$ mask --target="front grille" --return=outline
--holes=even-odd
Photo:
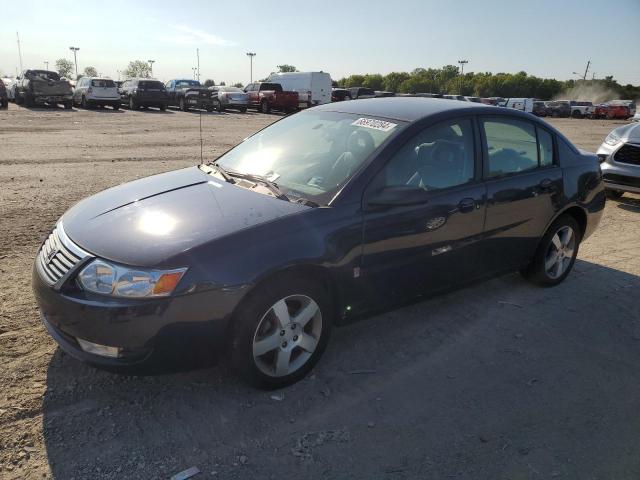
[[[61,223],[55,227],[38,252],[37,263],[38,269],[41,275],[46,282],[52,285],[57,283],[82,260],[89,254],[71,242],[64,232]]]
[[[615,154],[614,159],[616,162],[636,165],[640,165],[640,146],[629,144],[624,144]]]
[[[606,182],[612,183],[625,186],[640,187],[640,177],[632,177],[623,175],[606,173],[603,176],[603,180]]]

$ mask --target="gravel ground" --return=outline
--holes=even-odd
[[[115,479],[163,479],[195,465],[201,472],[195,479],[277,478],[295,475],[302,478],[377,479],[441,478],[478,479],[635,479],[640,477],[640,313],[635,293],[640,289],[640,197],[627,195],[620,201],[609,201],[599,229],[581,248],[574,272],[560,287],[539,290],[513,274],[372,317],[336,330],[323,359],[307,379],[281,392],[260,392],[247,387],[219,365],[190,372],[143,377],[123,376],[101,371],[78,362],[59,351],[40,324],[30,286],[31,263],[40,242],[56,220],[73,202],[105,188],[147,175],[198,163],[200,154],[199,115],[192,113],[24,109],[11,104],[8,112],[0,112],[0,458],[0,478]],[[255,114],[213,114],[202,114],[204,156],[209,159],[278,117]],[[621,122],[561,119],[551,121],[579,147],[594,151],[607,133]]]

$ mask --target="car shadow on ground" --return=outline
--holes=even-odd
[[[640,213],[640,198],[635,198],[624,196],[619,199],[615,200],[618,203],[617,207],[630,212]],[[611,201],[613,200],[608,200]]]
[[[121,108],[116,110],[110,107],[99,107],[83,108],[79,106],[73,106],[79,111],[84,111],[100,113],[104,113],[117,114],[124,113],[124,111],[121,106]]]
[[[414,467],[413,451],[417,442],[427,442],[430,455],[443,457],[432,465],[432,479],[461,468],[459,451],[478,449],[490,440],[465,439],[459,432],[473,432],[489,421],[500,422],[505,436],[527,436],[532,428],[552,448],[559,435],[585,435],[591,424],[570,421],[587,414],[579,410],[553,410],[565,401],[589,402],[600,371],[592,365],[602,354],[637,359],[640,331],[631,299],[613,306],[612,292],[634,292],[640,288],[639,276],[580,260],[567,281],[552,290],[533,287],[516,275],[509,275],[409,305],[334,330],[327,352],[309,377],[280,392],[262,392],[245,385],[222,365],[183,373],[148,376],[130,376],[109,373],[81,363],[58,350],[49,363],[43,407],[43,432],[52,478],[165,478],[194,465],[203,471],[201,478],[264,478],[296,471],[306,478],[343,478],[350,467],[358,478],[388,478],[379,467],[393,462],[401,448],[407,458],[402,478],[425,478]],[[492,473],[482,478],[501,478],[505,464],[525,457],[507,440],[463,467]],[[566,384],[573,368],[581,369],[579,387],[568,390],[536,379],[555,377]],[[417,418],[409,430],[397,427],[395,414]],[[399,395],[404,398],[386,414],[378,402]],[[568,452],[559,448],[556,458],[576,456],[572,448],[586,448],[582,441],[574,441]],[[562,356],[573,351],[587,351],[574,365]],[[358,412],[381,416],[375,429]],[[425,411],[437,412],[438,421],[426,427]],[[519,410],[530,403],[544,407],[534,412]],[[610,397],[602,409],[616,411]],[[325,453],[326,463],[307,463],[311,455],[319,462]],[[318,440],[317,432],[330,432]],[[606,322],[615,312],[615,323]],[[511,470],[509,478],[521,477]],[[578,457],[587,462],[584,450]],[[416,428],[423,436],[414,438]],[[548,457],[549,469],[555,461]]]

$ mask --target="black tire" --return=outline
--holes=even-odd
[[[574,110],[571,115],[571,117],[575,119],[579,119],[583,118],[583,117],[582,113],[578,110]]]
[[[2,99],[2,101],[0,103],[0,108],[3,109],[7,109],[8,107],[8,99]]]
[[[24,101],[24,105],[27,107],[32,107],[34,104],[34,99],[32,94],[28,92],[25,94]]]
[[[88,104],[85,96],[82,96],[81,101],[81,106],[83,109],[87,109],[89,108],[89,104]]]
[[[206,110],[208,113],[212,113],[214,111],[214,107],[212,106],[208,106],[207,105]]]
[[[310,371],[320,358],[328,342],[333,321],[333,311],[329,295],[323,285],[309,278],[298,275],[282,275],[267,281],[260,285],[245,298],[235,313],[233,319],[231,342],[229,346],[231,366],[245,381],[258,388],[271,390],[284,387],[300,380]],[[314,351],[301,366],[288,375],[276,376],[265,373],[254,356],[254,339],[263,320],[271,311],[271,307],[280,300],[294,295],[304,296],[314,300],[319,308],[321,316],[321,328]],[[266,354],[279,355],[281,349],[278,347]],[[292,329],[287,335],[296,333],[295,325],[291,324]],[[303,333],[312,322],[310,320],[306,327],[302,328]],[[294,347],[294,352],[305,352]],[[282,327],[275,326],[276,331]]]
[[[569,215],[565,214],[558,217],[548,229],[542,239],[530,264],[521,270],[521,274],[528,280],[537,285],[544,287],[551,287],[559,284],[568,276],[572,269],[577,255],[582,237],[582,233],[579,225],[575,218]],[[552,253],[554,236],[568,227],[574,236],[574,246],[571,256],[564,257],[568,262],[563,273],[554,278],[548,271],[545,264],[549,258],[549,254]]]
[[[133,97],[130,96],[129,99],[129,109],[132,110],[136,110],[139,108],[135,101],[134,101]]]
[[[15,96],[14,100],[17,105],[22,105],[23,101],[23,97],[21,96],[20,92],[16,91],[14,95]]]
[[[167,109],[167,104],[163,103],[162,102],[159,106],[160,111],[165,112]]]
[[[187,105],[184,97],[181,97],[179,100],[179,109],[185,112],[187,112],[189,111],[189,107]]]
[[[268,100],[262,100],[260,104],[260,111],[265,114],[269,114],[271,111],[271,109],[267,101]]]
[[[73,108],[73,104],[71,100],[64,102],[64,109],[67,110],[71,110]]]
[[[116,103],[112,104],[112,109],[117,111],[118,110],[120,109],[120,105],[119,103]]]
[[[215,103],[215,108],[218,113],[222,113],[225,109],[222,105],[222,104],[218,99]]]
[[[240,107],[240,111],[241,113],[245,113],[247,112],[247,108],[246,107],[242,107],[241,109]]]
[[[615,190],[606,189],[605,191],[606,193],[607,198],[614,199],[620,199],[624,194],[624,192]]]

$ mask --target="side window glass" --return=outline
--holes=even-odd
[[[487,144],[489,169],[488,177],[493,177],[530,170],[538,167],[538,154],[535,127],[526,121],[507,119],[491,119],[482,121]]]
[[[540,163],[541,167],[552,165],[554,163],[553,158],[553,141],[552,134],[545,130],[541,128],[537,128],[538,142],[538,147]]]
[[[411,139],[393,156],[383,170],[384,180],[384,186],[410,186],[422,188],[428,191],[447,188],[464,184],[473,180],[475,172],[475,160],[473,130],[470,119],[448,121],[426,128]]]

